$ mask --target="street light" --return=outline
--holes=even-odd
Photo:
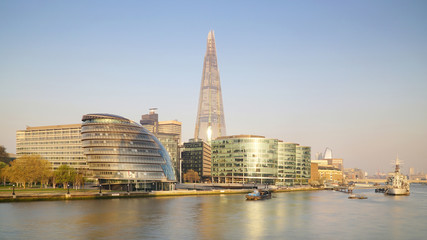
[[[127,191],[129,194],[129,182],[127,185]]]
[[[69,190],[69,186],[71,185],[67,184],[67,194],[70,194]]]
[[[13,183],[13,194],[12,194],[14,197],[15,193],[15,185]]]
[[[100,183],[99,188],[99,193],[101,194],[102,193],[101,188],[102,185]]]

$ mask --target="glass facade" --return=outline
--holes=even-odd
[[[158,121],[158,115],[156,112],[157,108],[151,108],[149,114],[145,114],[141,116],[140,122],[142,126],[150,132],[153,133],[165,148],[169,154],[175,173],[179,173],[179,164],[180,150],[179,146],[181,141],[181,127],[182,123],[174,120],[170,121]]]
[[[157,138],[140,125],[130,120],[119,116],[107,114],[88,114],[83,116],[83,121],[81,134],[84,154],[86,155],[89,168],[95,178],[97,178],[101,183],[116,184],[127,183],[131,182],[137,188],[154,189],[158,189],[157,182],[175,182],[176,180],[174,171],[172,167],[170,156]]]
[[[268,184],[283,186],[293,186],[299,178],[303,184],[307,183],[310,176],[310,167],[308,167],[308,173],[306,173],[307,168],[305,166],[306,162],[310,163],[310,147],[300,147],[295,143],[285,143],[276,139],[268,139],[262,136],[244,135],[222,137],[212,141],[212,175],[214,182],[223,183],[245,183]],[[300,156],[300,175],[297,175],[298,169],[297,164],[298,148],[302,149]],[[301,167],[304,163],[304,168]]]
[[[296,183],[301,184],[308,184],[308,180],[310,179],[311,169],[311,148],[306,146],[297,146],[296,149]]]
[[[201,139],[209,143],[213,139],[226,135],[226,130],[223,106],[220,78],[218,66],[214,32],[210,31],[208,35],[206,52],[204,60],[201,84],[199,100],[194,139]]]
[[[20,156],[28,154],[38,154],[48,161],[52,164],[53,169],[57,169],[61,165],[68,165],[80,172],[85,172],[88,168],[86,157],[83,152],[81,140],[81,124],[70,124],[68,125],[40,126],[41,127],[27,127],[26,130],[18,130],[16,133],[16,150],[17,156]]]

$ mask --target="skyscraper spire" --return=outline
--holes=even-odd
[[[212,30],[208,33],[207,48],[204,61],[200,93],[198,111],[196,122],[195,135],[195,139],[202,139],[210,143],[210,141],[218,137],[226,135],[226,128],[225,124],[223,106],[219,72],[217,60],[214,31]]]

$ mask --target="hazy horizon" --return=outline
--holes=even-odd
[[[158,107],[159,120],[177,120],[183,123],[182,142],[193,138],[207,34],[212,28],[215,32],[216,44],[224,107],[227,135],[253,134],[311,146],[313,160],[316,152],[322,152],[329,146],[335,158],[344,158],[344,168],[360,168],[372,174],[378,170],[385,172],[393,170],[392,162],[398,153],[404,163],[403,171],[407,173],[412,166],[418,171],[427,171],[427,17],[427,2],[423,1],[242,1],[207,3],[196,1],[175,2],[109,1],[0,1],[0,8],[0,90],[2,116],[0,120],[0,145],[4,145],[8,152],[16,153],[16,131],[31,126],[41,126],[80,123],[83,115],[89,113],[112,113],[137,121],[152,107]]]

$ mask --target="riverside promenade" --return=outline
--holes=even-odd
[[[222,189],[190,189],[195,186],[195,184],[179,184],[182,185],[188,185],[188,189],[180,189],[168,191],[152,191],[148,192],[142,191],[133,191],[129,192],[117,191],[102,190],[101,193],[97,190],[93,189],[82,189],[80,190],[70,189],[68,194],[67,189],[29,189],[25,190],[21,189],[17,189],[14,196],[12,189],[3,189],[0,193],[0,202],[14,202],[37,201],[73,200],[107,199],[118,198],[131,198],[154,197],[165,197],[186,196],[209,195],[234,194],[246,194],[253,191],[252,189],[220,188]],[[276,188],[269,189],[274,192],[284,192],[305,191],[322,190],[322,188],[316,188],[305,186],[307,187]],[[202,184],[196,184],[199,188]]]

